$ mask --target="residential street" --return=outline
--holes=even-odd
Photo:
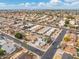
[[[40,56],[41,56],[45,53],[44,52],[38,49],[28,45],[28,44],[25,43],[20,41],[21,40],[19,40],[8,35],[3,33],[2,35],[3,35],[8,38],[12,40],[16,43],[29,50],[39,55]]]
[[[1,34],[8,38],[12,40],[16,43],[29,50],[39,55],[39,56],[43,56],[42,57],[41,59],[52,59],[52,58],[56,52],[57,50],[57,46],[59,45],[63,38],[67,30],[65,29],[64,28],[56,39],[52,44],[49,49],[48,49],[46,53],[45,53],[42,51],[38,49],[28,45],[28,44],[25,43],[20,41],[21,40],[19,40],[8,35],[3,33]]]
[[[41,59],[52,59],[53,58],[55,53],[56,53],[57,49],[58,44],[59,45],[63,38],[66,32],[66,29],[63,29],[61,33],[59,35],[54,42],[53,44],[52,42],[52,44],[48,50],[42,57]]]

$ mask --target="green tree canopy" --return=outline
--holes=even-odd
[[[15,34],[15,37],[19,39],[22,39],[23,37],[23,35],[22,34],[18,32],[18,33]]]
[[[4,55],[5,54],[5,50],[4,50],[0,48],[0,55]]]
[[[44,40],[47,44],[48,43],[52,41],[51,40],[49,37],[45,37]]]

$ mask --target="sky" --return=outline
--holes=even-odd
[[[79,9],[79,0],[0,0],[0,9]]]

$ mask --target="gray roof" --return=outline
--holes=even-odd
[[[62,57],[62,59],[73,59],[73,56],[69,55],[71,54],[64,53]]]
[[[0,40],[3,40],[4,38],[0,33]]]

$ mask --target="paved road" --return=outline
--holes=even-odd
[[[52,59],[54,56],[57,50],[57,46],[59,45],[63,38],[66,32],[66,29],[63,29],[61,33],[59,35],[54,42],[53,44],[52,42],[52,44],[45,54],[43,55],[41,59]]]
[[[28,45],[28,44],[25,43],[20,41],[20,40],[17,39],[10,36],[6,34],[2,33],[2,35],[12,40],[16,43],[20,45],[29,50],[39,55],[40,56],[41,56],[45,53],[44,52],[38,49]]]

